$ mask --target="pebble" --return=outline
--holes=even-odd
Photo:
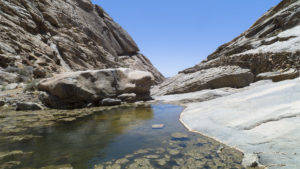
[[[166,126],[163,124],[154,124],[153,126],[152,124],[152,129],[162,129]]]

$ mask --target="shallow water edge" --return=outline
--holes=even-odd
[[[46,125],[42,127],[37,125],[28,125],[24,119],[20,119],[20,124],[14,126],[12,132],[0,132],[0,134],[9,140],[8,145],[1,144],[0,150],[1,154],[4,158],[0,159],[0,165],[11,165],[11,168],[40,168],[46,166],[54,166],[67,164],[76,169],[93,168],[138,168],[142,167],[151,168],[175,168],[187,166],[202,166],[202,168],[241,168],[242,153],[221,143],[197,133],[190,132],[179,122],[180,114],[184,108],[176,105],[162,104],[153,104],[149,105],[144,103],[139,105],[130,105],[119,107],[103,108],[100,112],[99,108],[72,111],[67,113],[63,112],[58,113],[66,115],[53,122],[50,117],[41,121]],[[165,126],[161,129],[151,129],[153,124],[162,124]],[[28,117],[39,117],[40,114],[24,113],[23,116]],[[77,111],[86,112],[84,117],[76,119],[79,114]],[[1,118],[2,122],[7,122],[17,115],[10,118]],[[26,131],[15,130],[22,127],[31,129]],[[49,115],[56,112],[50,111],[50,114],[42,113],[43,116]],[[29,124],[35,124],[32,120]]]

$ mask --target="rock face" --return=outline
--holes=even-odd
[[[281,3],[271,9],[259,19],[246,31],[232,41],[221,46],[213,53],[207,57],[207,59],[201,63],[191,68],[182,71],[182,73],[190,73],[209,68],[224,65],[237,65],[245,68],[249,68],[256,75],[265,72],[270,72],[293,67],[299,69],[300,67],[300,26],[300,1],[296,0],[283,0]]]
[[[52,78],[46,79],[40,82],[38,89],[45,92],[40,95],[40,100],[47,106],[53,108],[61,108],[65,109],[72,108],[79,108],[84,106],[90,103],[97,105],[102,103],[106,105],[111,103],[113,105],[112,100],[116,101],[119,96],[126,93],[135,93],[135,101],[142,100],[147,100],[151,99],[150,94],[150,87],[154,82],[154,78],[152,74],[148,72],[142,71],[138,71],[125,68],[119,68],[117,69],[110,69],[96,70],[72,72],[63,73]],[[111,101],[107,100],[107,98],[111,98]]]
[[[0,0],[0,82],[4,83],[7,81],[11,83],[18,81],[24,81],[29,79],[19,78],[17,76],[22,76],[38,78],[43,78],[49,76],[53,73],[60,73],[68,71],[73,71],[124,67],[146,71],[150,72],[154,75],[156,83],[161,82],[164,78],[153,66],[146,57],[139,53],[139,49],[136,44],[126,31],[121,28],[100,6],[94,5],[88,0],[57,0],[59,1],[45,0],[36,1],[28,0],[13,0],[15,1]],[[2,76],[4,72],[14,73],[16,77],[12,76],[8,79]]]
[[[246,86],[253,82],[254,76],[249,69],[243,69],[237,66],[222,66],[220,67],[207,69],[188,74],[181,73],[173,77],[166,80],[160,85],[156,86],[152,89],[152,95],[162,95],[175,94],[191,92],[206,89],[216,88],[229,87],[241,88]]]
[[[226,144],[240,149],[246,154],[256,154],[260,157],[259,162],[271,169],[287,168],[292,169],[297,169],[300,165],[299,143],[300,135],[300,114],[299,110],[300,106],[300,78],[283,81],[274,83],[270,81],[260,81],[253,84],[243,91],[227,96],[208,101],[197,103],[193,103],[185,104],[186,108],[181,115],[181,120],[189,130],[200,132],[207,136],[220,140]],[[244,164],[255,164],[253,158],[246,156],[248,162],[244,161]]]
[[[290,70],[279,72],[268,72],[262,73],[257,75],[257,79],[260,80],[266,80],[270,79],[274,82],[277,82],[285,80],[292,79],[299,77],[299,71],[295,69],[288,69]]]
[[[217,67],[230,66],[238,66],[244,69],[249,69],[253,74],[255,76],[261,73],[268,72],[276,72],[288,69],[300,69],[300,0],[283,0],[281,3],[271,9],[265,14],[246,31],[232,41],[221,46],[205,60],[195,66],[184,70],[174,77],[166,80],[163,84],[158,86],[161,91],[157,91],[157,88],[154,88],[153,94],[170,94],[194,91],[202,89],[201,85],[190,87],[191,83],[195,81],[194,79],[201,79],[204,72],[215,71]],[[218,73],[215,78],[219,78]],[[190,78],[189,82],[185,81]],[[259,78],[255,78],[256,80],[260,80]]]

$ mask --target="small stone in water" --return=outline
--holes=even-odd
[[[148,150],[144,149],[141,149],[137,151],[133,154],[143,154],[148,153]]]
[[[167,164],[167,161],[164,159],[160,159],[156,161],[158,162],[158,164],[162,166]]]
[[[176,155],[180,153],[180,151],[175,149],[172,149],[168,150],[169,154],[172,155]]]
[[[183,133],[174,133],[170,136],[172,136],[172,140],[177,140],[181,141],[188,140],[188,135]]]
[[[153,126],[152,124],[152,129],[162,129],[166,126],[163,124],[154,124]]]
[[[156,159],[160,157],[159,155],[148,155],[144,157],[147,157],[145,158],[152,159]]]
[[[118,160],[114,163],[119,164],[123,164],[129,162],[129,160],[125,158],[123,158]]]
[[[95,164],[94,169],[104,169],[104,166],[102,165],[96,165]]]
[[[106,166],[106,169],[121,169],[121,166],[118,164],[112,164],[114,165]]]
[[[65,164],[67,165],[52,166],[43,167],[40,169],[73,169],[73,167],[69,164]]]

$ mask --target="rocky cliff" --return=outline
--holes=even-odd
[[[231,41],[221,46],[205,60],[193,67],[183,70],[177,75],[167,80],[163,83],[152,90],[152,93],[156,95],[170,94],[191,92],[207,88],[224,87],[242,87],[251,83],[251,75],[241,77],[236,70],[232,70],[232,66],[237,66],[241,69],[249,70],[254,76],[254,81],[262,79],[259,74],[267,72],[284,72],[288,70],[288,72],[294,72],[294,74],[289,74],[289,77],[297,77],[299,74],[297,69],[300,69],[300,0],[283,0],[276,6],[272,8],[260,18],[247,30],[239,36]],[[207,82],[212,83],[211,81],[215,79],[220,79],[222,77],[222,81],[218,80],[217,83],[213,81],[214,85],[207,85]],[[217,71],[219,67],[226,71]],[[210,75],[215,71],[215,78]],[[239,79],[240,83],[231,78]],[[238,86],[236,83],[243,84]],[[245,70],[240,72],[244,74]],[[297,71],[290,71],[292,69]],[[273,79],[275,77],[268,77]],[[225,82],[230,81],[231,83]]]
[[[88,0],[0,0],[0,84],[21,81],[25,81],[31,78],[43,78],[48,77],[55,73],[70,71],[124,67],[151,72],[154,76],[157,84],[165,78],[160,73],[143,54],[139,53],[139,48],[127,32],[123,29],[98,5],[94,5]]]

